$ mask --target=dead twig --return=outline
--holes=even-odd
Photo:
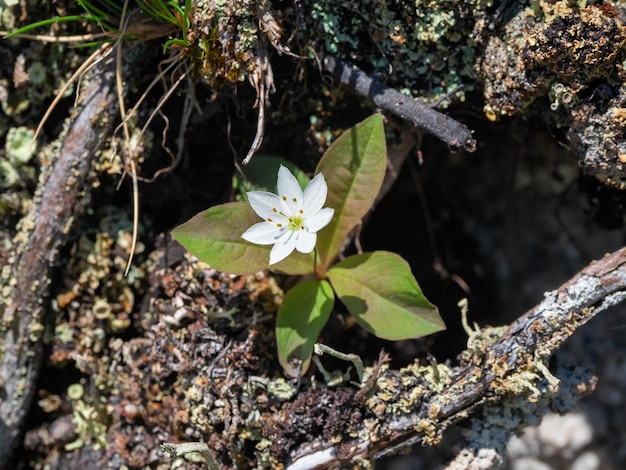
[[[370,99],[379,107],[397,116],[434,135],[452,147],[460,148],[472,153],[476,148],[476,143],[467,127],[444,114],[438,112],[426,105],[387,86],[380,80],[367,74],[354,65],[350,65],[334,57],[328,56],[323,59],[323,66],[343,84],[352,88],[361,95]]]
[[[261,146],[264,137],[265,121],[265,114],[269,101],[269,93],[274,90],[273,71],[268,57],[267,46],[262,42],[258,49],[257,56],[255,60],[256,64],[254,71],[250,76],[250,81],[254,87],[257,95],[257,99],[255,105],[259,110],[255,137],[247,154],[242,163],[244,165],[248,164],[251,159]]]
[[[356,392],[353,398],[356,403],[361,402],[372,388],[375,384],[376,380],[380,374],[383,365],[391,361],[391,358],[388,353],[382,349],[379,353],[378,361],[375,365],[371,375],[363,385],[360,390]]]

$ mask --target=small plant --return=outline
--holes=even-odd
[[[386,167],[386,148],[382,117],[377,114],[350,129],[337,139],[324,155],[317,166],[315,178],[303,185],[302,173],[298,172],[296,177],[275,159],[268,162],[275,172],[278,166],[278,195],[263,191],[248,192],[249,201],[233,202],[213,207],[197,215],[173,231],[173,236],[193,254],[216,269],[235,274],[250,274],[266,269],[279,273],[306,276],[305,280],[287,292],[277,314],[276,337],[280,363],[289,375],[298,376],[308,369],[315,343],[334,306],[335,294],[342,301],[359,325],[380,338],[391,340],[415,338],[443,330],[445,326],[436,308],[425,298],[406,261],[396,254],[385,251],[357,254],[335,263],[349,234],[371,208],[381,187]]]

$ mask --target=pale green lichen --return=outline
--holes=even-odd
[[[37,147],[33,144],[34,130],[21,126],[23,127],[10,128],[6,137],[5,149],[7,158],[10,164],[15,167],[19,167],[28,163],[32,157]]]
[[[80,384],[76,383],[78,384],[72,384],[68,386],[67,391],[68,398],[72,400],[77,400],[81,399],[84,395],[84,387]]]
[[[19,6],[20,0],[2,0],[0,3],[0,26],[8,30],[13,29],[15,26],[17,17],[15,13],[15,9]]]
[[[161,445],[162,452],[171,458],[183,456],[185,459],[196,462],[205,462],[209,470],[216,470],[220,467],[213,457],[207,445],[199,442],[190,442],[179,444],[165,443]]]
[[[66,322],[59,324],[55,326],[54,337],[59,340],[63,344],[68,344],[72,342],[73,338],[73,328]]]
[[[6,99],[0,100],[0,105],[3,111],[7,116],[14,117],[22,114],[30,108],[31,104],[26,90],[12,90],[10,94],[7,90],[11,89],[11,87],[8,80],[0,80],[0,96],[6,96]]]
[[[0,160],[0,189],[5,189],[13,187],[19,185],[20,179],[19,173],[16,170],[7,160]]]
[[[336,54],[364,63],[389,76],[389,81],[410,92],[414,96],[433,101],[456,91],[462,100],[464,92],[472,88],[474,80],[473,69],[477,45],[475,41],[487,17],[487,10],[492,4],[492,0],[470,1],[442,0],[438,1],[392,2],[381,0],[366,0],[357,5],[329,0],[312,3],[308,16],[315,24],[306,31],[324,32],[318,37],[307,38],[312,44],[317,44],[317,52]],[[463,85],[464,91],[457,91]]]
[[[283,378],[279,378],[272,381],[268,384],[267,389],[268,393],[277,397],[284,400],[288,400],[292,398],[297,392],[297,388],[292,385]]]
[[[71,443],[67,444],[65,448],[69,451],[82,447],[90,442],[95,450],[106,448],[108,444],[106,433],[108,427],[106,423],[109,419],[103,407],[85,403],[81,398],[77,400],[72,400],[73,404],[73,409],[72,420],[76,426],[76,432],[79,437]]]

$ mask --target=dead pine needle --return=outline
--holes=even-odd
[[[122,39],[127,28],[129,19],[127,15],[128,0],[125,0],[120,19],[120,34],[116,44],[116,70],[115,74],[116,82],[116,88],[123,131],[126,144],[127,155],[132,184],[133,200],[133,219],[132,240],[126,267],[124,272],[124,276],[128,276],[132,262],[137,243],[138,233],[138,225],[139,203],[137,172],[134,151],[131,140],[130,134],[124,102],[123,91],[122,68]]]
[[[79,68],[75,71],[67,82],[63,86],[56,95],[54,99],[45,112],[36,129],[31,143],[31,147],[37,139],[43,127],[54,110],[63,97],[68,88],[75,82],[80,81],[81,78],[85,73],[102,60],[110,53],[110,43],[105,43],[92,53]]]

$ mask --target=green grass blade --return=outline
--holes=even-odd
[[[8,34],[5,38],[10,38],[17,35],[26,33],[32,30],[43,26],[47,26],[51,24],[76,21],[85,21],[96,20],[98,19],[92,16],[78,15],[70,15],[72,16],[55,17],[33,23],[22,27]]]
[[[140,8],[149,16],[154,19],[158,21],[163,21],[176,24],[176,18],[163,2],[160,0],[152,0],[146,1],[139,2]]]

